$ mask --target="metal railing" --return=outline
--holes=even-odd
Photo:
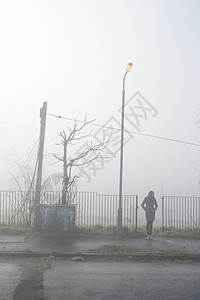
[[[17,227],[30,228],[33,222],[34,202],[34,197],[33,193],[29,192],[17,191],[0,191],[0,225],[2,226]]]
[[[162,199],[162,226],[164,231],[166,228],[170,228],[176,230],[181,230],[183,231],[199,229],[200,227],[200,197],[194,197],[174,196],[163,196]]]
[[[109,228],[116,227],[118,222],[118,211],[119,199],[118,195],[103,195],[92,192],[78,192],[74,193],[70,192],[67,195],[68,204],[71,204],[75,205],[75,219],[76,227],[91,229],[96,228]],[[35,201],[34,192],[3,191],[0,191],[0,225],[4,226],[26,228],[32,228],[34,221]],[[122,202],[122,209],[123,215],[122,224],[124,228],[129,226],[136,230],[137,230],[137,218],[138,196],[132,195],[123,195]],[[41,195],[40,203],[46,205],[57,205],[62,203],[61,192],[42,192]]]

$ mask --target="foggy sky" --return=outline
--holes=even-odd
[[[133,67],[126,79],[126,101],[138,92],[152,105],[157,112],[155,116],[151,114],[141,120],[140,127],[141,133],[196,143],[200,145],[200,129],[195,123],[200,107],[199,102],[200,36],[199,1],[172,1],[150,0],[135,1],[93,0],[57,1],[1,0],[0,5],[0,66],[1,125],[0,136],[1,141],[0,156],[0,189],[9,189],[13,181],[11,173],[17,175],[16,162],[26,160],[29,155],[32,166],[36,157],[37,148],[35,144],[38,138],[40,122],[39,111],[43,101],[48,101],[48,112],[56,115],[83,120],[86,114],[88,119],[95,119],[97,124],[106,124],[112,117],[120,123],[120,112],[123,74],[128,63],[133,61]],[[168,195],[199,195],[199,184],[200,166],[199,159],[200,147],[134,134],[124,147],[124,173],[123,194],[139,194],[142,199],[149,190],[154,190],[159,200],[161,193]],[[94,174],[90,171],[91,179],[88,183],[86,178],[81,178],[79,185],[80,190],[114,194],[118,193],[119,179],[119,151],[114,157]],[[62,164],[52,164],[55,160],[49,153],[61,151],[55,143],[60,142],[56,133],[74,124],[70,120],[54,118],[48,115],[47,120],[43,174],[45,178],[56,172],[62,172]],[[125,119],[126,130],[137,131],[131,122]],[[93,131],[92,135],[96,135],[99,128],[92,126],[88,129]]]

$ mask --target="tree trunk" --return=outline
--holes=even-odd
[[[68,184],[67,167],[67,163],[66,159],[67,155],[67,143],[68,142],[64,141],[64,148],[63,165],[63,180],[62,197],[62,204],[66,204],[67,200],[66,202],[67,190]]]

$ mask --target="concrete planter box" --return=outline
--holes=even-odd
[[[75,228],[75,208],[74,206],[64,205],[45,205],[41,204],[36,207],[35,214],[35,221],[36,229],[40,231],[59,231],[66,232],[71,230]]]

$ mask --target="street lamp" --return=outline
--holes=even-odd
[[[122,100],[122,104],[121,121],[121,138],[120,157],[120,173],[119,192],[119,199],[118,218],[118,234],[121,235],[122,233],[122,188],[123,170],[123,153],[124,135],[124,113],[125,95],[125,79],[128,72],[130,72],[131,69],[133,65],[132,63],[129,63],[127,66],[125,74],[123,80]]]

